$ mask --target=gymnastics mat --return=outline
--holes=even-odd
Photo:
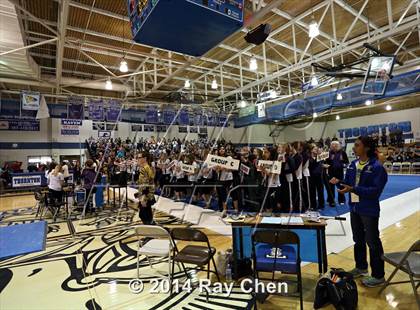
[[[45,250],[47,230],[47,221],[39,221],[33,223],[12,225],[3,227],[0,227],[0,259],[41,251]]]

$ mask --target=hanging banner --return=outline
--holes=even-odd
[[[325,160],[329,158],[329,152],[322,152],[322,153],[317,155],[317,160],[318,162],[321,161]]]
[[[207,163],[209,167],[215,166],[219,166],[227,169],[234,170],[238,170],[239,168],[240,161],[232,158],[226,157],[217,156],[217,155],[208,154],[207,159],[206,157],[205,163]]]
[[[226,127],[228,126],[227,117],[226,115],[222,114],[220,116],[219,114],[218,121],[218,126],[222,127]]]
[[[80,133],[79,127],[82,125],[82,120],[74,119],[61,119],[61,135],[79,135]]]
[[[0,130],[23,131],[40,131],[40,121],[38,120],[21,120],[17,119],[15,120],[0,120]]]
[[[178,118],[178,124],[181,125],[189,125],[189,116],[188,111],[183,110],[181,111],[180,112]]]
[[[147,110],[146,113],[146,123],[153,124],[159,123],[158,122],[158,114],[157,110],[153,107],[152,107]]]
[[[265,107],[265,103],[263,102],[264,103],[260,103],[256,104],[257,108],[258,116],[259,118],[264,117],[266,116]]]
[[[104,121],[104,103],[102,99],[96,99],[98,100],[92,99],[89,102],[88,108],[89,112],[89,119],[93,121]]]
[[[76,96],[72,96],[68,98],[68,119],[75,119],[73,120],[80,119],[84,119],[84,101],[85,101],[83,97]]]
[[[273,161],[263,160],[259,160],[258,162],[258,166],[262,166],[264,168],[269,170],[270,172],[271,173],[276,174],[280,174],[281,173],[282,163],[281,161]]]
[[[194,125],[198,126],[202,126],[204,125],[204,121],[202,112],[200,111],[201,112],[196,112],[198,113],[194,115]]]
[[[40,103],[40,93],[36,92],[22,91],[21,94],[21,104],[22,110],[32,110],[36,111],[39,109]]]
[[[171,125],[174,120],[176,115],[175,111],[171,110],[164,110],[163,113],[163,123],[167,125]]]
[[[118,100],[114,100],[112,99],[108,101],[108,103],[106,115],[106,120],[109,122],[118,122],[120,114],[121,108],[121,102]]]

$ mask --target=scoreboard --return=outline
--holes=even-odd
[[[130,18],[133,40],[139,43],[153,47],[161,48],[194,56],[201,56],[229,36],[238,30],[243,26],[243,0],[128,0],[128,11]]]

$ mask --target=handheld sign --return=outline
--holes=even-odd
[[[282,153],[278,155],[278,161],[283,162],[287,161],[286,160],[285,155],[285,153]]]
[[[317,160],[318,162],[321,161],[325,160],[329,158],[329,152],[322,152],[321,154],[317,155]]]
[[[232,158],[224,157],[208,154],[208,155],[205,162],[207,163],[209,167],[214,166],[219,166],[227,169],[234,170],[238,170],[240,161]]]
[[[181,164],[181,170],[188,173],[194,173],[195,171],[195,167],[194,165],[190,165],[182,163]]]
[[[270,173],[276,174],[280,174],[281,172],[282,161],[273,161],[263,160],[259,160],[258,162],[258,166],[262,166],[266,169],[270,170]]]
[[[175,164],[176,162],[177,161],[173,160],[168,164],[167,169],[168,169],[172,168]]]
[[[248,175],[250,171],[250,168],[247,166],[243,164],[240,165],[240,170],[243,174]]]

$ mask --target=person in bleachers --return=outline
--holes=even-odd
[[[329,165],[328,170],[328,174],[329,178],[343,179],[344,173],[344,169],[349,162],[348,157],[345,151],[341,147],[340,143],[337,141],[332,141],[330,148],[329,157],[325,163]],[[329,190],[327,190],[328,197],[327,199],[330,206],[335,206],[335,195],[336,187],[333,183],[329,186]],[[345,204],[345,199],[344,195],[338,192],[338,201],[340,205]]]
[[[363,136],[356,140],[353,149],[357,159],[352,162],[348,168],[344,179],[333,178],[329,181],[340,188],[337,190],[342,194],[349,193],[350,216],[354,245],[354,250],[355,268],[350,271],[354,277],[363,277],[362,284],[368,287],[377,287],[383,285],[385,281],[384,277],[385,273],[382,256],[384,252],[380,237],[379,226],[380,205],[379,200],[388,178],[386,171],[382,165],[376,158],[376,145],[374,141],[371,137]],[[371,276],[368,276],[368,272],[367,249],[366,244],[369,248],[369,253],[371,272]]]
[[[396,153],[394,157],[396,162],[403,162],[404,160],[404,155],[401,150],[398,150],[398,151],[397,155]]]
[[[383,127],[381,130],[381,143],[383,147],[386,147],[387,146],[387,142],[386,127]]]

